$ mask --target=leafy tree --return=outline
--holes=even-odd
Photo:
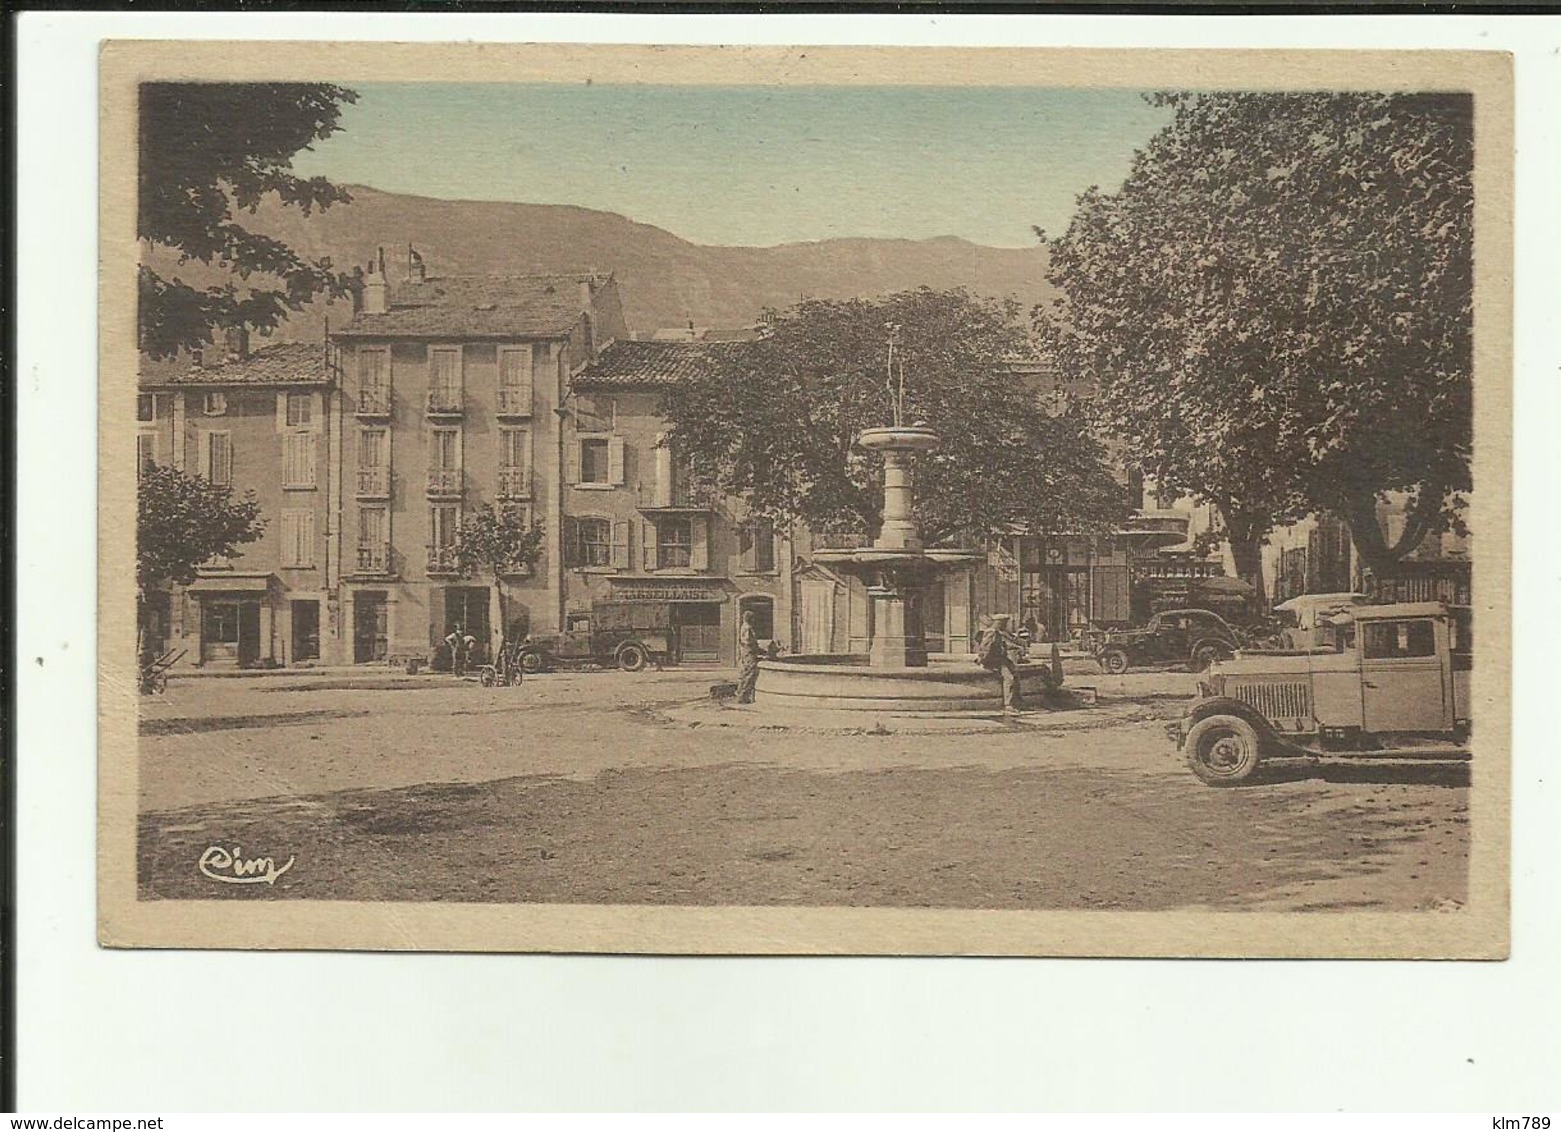
[[[306,213],[351,199],[347,193],[322,177],[301,178],[292,173],[292,156],[337,131],[342,104],[356,102],[356,93],[335,85],[297,83],[147,83],[140,88],[138,236],[144,241],[177,252],[178,262],[214,265],[245,282],[258,273],[272,283],[241,288],[233,281],[202,287],[163,275],[144,262],[139,271],[140,348],[159,359],[203,344],[216,327],[245,326],[268,330],[322,292],[343,295],[347,277],[331,273],[328,260],[310,261],[282,242],[244,228],[234,220],[234,208],[254,214],[263,199],[272,195]]]
[[[138,485],[137,546],[137,653],[144,665],[150,658],[144,654],[149,641],[144,632],[146,594],[170,584],[188,585],[195,580],[198,565],[215,557],[239,557],[238,547],[261,538],[265,524],[252,492],[235,501],[231,488],[166,466],[150,465],[142,470]]]
[[[529,523],[516,508],[486,505],[464,517],[455,534],[454,550],[456,570],[465,578],[484,572],[493,574],[500,602],[501,649],[508,639],[509,623],[505,576],[529,574],[542,552],[545,531],[542,523]]]
[[[1119,192],[1086,191],[1065,235],[1051,241],[1049,278],[1061,294],[1053,308],[1037,312],[1037,333],[1064,370],[1096,380],[1098,422],[1161,484],[1212,501],[1223,515],[1240,576],[1260,585],[1260,547],[1271,527],[1322,509],[1344,517],[1368,566],[1383,571],[1431,532],[1457,522],[1458,493],[1470,488],[1472,277],[1472,104],[1462,95],[1318,93],[1155,94],[1150,100],[1173,109],[1173,120],[1140,152]],[[1409,520],[1401,538],[1389,546],[1377,522],[1376,501],[1395,490],[1410,493]]]
[[[961,290],[941,292],[923,288],[872,300],[808,300],[785,312],[769,312],[766,337],[713,352],[711,364],[667,392],[662,409],[670,423],[667,440],[698,477],[746,500],[755,513],[777,519],[800,520],[819,530],[877,531],[882,519],[882,461],[853,443],[861,430],[893,423],[899,409],[905,423],[926,422],[943,438],[939,451],[916,458],[917,519],[928,542],[970,542],[1020,526],[1040,533],[1108,526],[1125,514],[1125,497],[1106,467],[1103,451],[1074,416],[1049,417],[1008,363],[1031,352],[1016,306],[978,299]]]
[[[169,584],[187,585],[195,580],[198,565],[216,557],[240,557],[238,547],[260,539],[266,526],[252,492],[234,500],[231,488],[166,466],[152,465],[143,470],[138,485],[137,548],[137,585],[142,594]]]

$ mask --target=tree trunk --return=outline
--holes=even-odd
[[[1226,526],[1226,535],[1238,577],[1255,588],[1254,600],[1257,612],[1267,612],[1267,602],[1262,569],[1262,547],[1272,525],[1266,516],[1259,516],[1222,504],[1219,508]]]
[[[1443,494],[1439,489],[1425,485],[1407,505],[1404,529],[1397,540],[1389,545],[1377,515],[1377,492],[1364,490],[1348,495],[1344,507],[1344,517],[1363,567],[1374,577],[1390,577],[1395,574],[1397,565],[1435,529]]]

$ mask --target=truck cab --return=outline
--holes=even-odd
[[[1209,785],[1231,785],[1247,780],[1266,758],[1314,755],[1403,758],[1468,758],[1471,652],[1469,612],[1433,602],[1357,606],[1348,611],[1355,631],[1337,635],[1334,647],[1242,654],[1214,665],[1200,682],[1198,694],[1171,732],[1193,772]]]

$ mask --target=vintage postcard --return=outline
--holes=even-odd
[[[113,42],[102,50],[100,939],[106,946],[696,953],[1503,958],[1508,952],[1512,82],[1502,53]]]

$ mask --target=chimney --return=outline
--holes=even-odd
[[[228,361],[240,360],[249,357],[249,339],[247,327],[235,326],[225,329],[225,339],[226,357]]]
[[[389,306],[388,283],[385,272],[384,251],[382,247],[377,250],[375,259],[370,265],[363,281],[363,290],[362,313],[371,315],[388,313]]]
[[[362,312],[364,303],[364,290],[365,286],[364,271],[363,266],[354,266],[348,285],[354,315]]]
[[[595,279],[589,276],[581,279],[580,284],[580,302],[583,309],[587,309],[591,307],[595,291]]]

